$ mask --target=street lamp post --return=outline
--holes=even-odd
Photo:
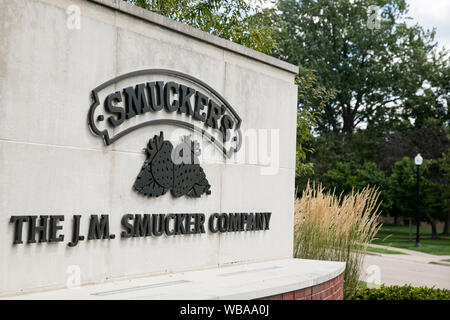
[[[423,159],[419,152],[415,158],[414,160],[417,168],[417,188],[416,217],[416,223],[417,227],[416,232],[416,238],[415,247],[419,247],[421,246],[420,239],[420,232],[419,234],[420,222],[419,210],[420,200],[420,167],[423,163]]]

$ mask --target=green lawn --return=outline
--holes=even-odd
[[[440,261],[446,262],[450,262],[450,259],[444,259]]]
[[[390,250],[382,248],[368,247],[367,246],[367,251],[369,252],[385,254],[407,254],[402,252]]]
[[[420,237],[422,246],[418,248],[414,247],[415,241],[415,227],[413,227],[412,241],[409,241],[409,226],[384,224],[376,236],[372,243],[377,244],[401,248],[413,250],[438,255],[450,255],[450,236],[445,236],[439,235],[440,239],[434,240],[431,239],[431,227],[420,227]]]

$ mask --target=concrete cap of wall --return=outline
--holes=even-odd
[[[297,74],[299,69],[297,66],[256,51],[228,40],[215,36],[201,30],[165,17],[128,3],[122,0],[87,0],[114,9],[125,14],[131,15],[158,25],[171,30],[181,33],[185,35],[221,48],[247,57],[291,73]]]
[[[142,299],[159,300],[244,300],[257,299],[277,295],[323,284],[323,287],[317,287],[316,290],[325,290],[329,284],[325,283],[341,275],[345,270],[345,262],[311,260],[303,259],[284,258],[275,260],[231,265],[194,271],[189,271],[104,282],[80,287],[76,290],[69,288],[3,297],[7,299],[66,299],[70,300],[77,299],[102,300],[114,299],[128,300]]]

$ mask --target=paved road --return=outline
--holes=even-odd
[[[413,286],[423,286],[450,289],[450,265],[442,265],[430,264],[430,262],[437,261],[448,258],[448,257],[430,255],[407,250],[400,250],[396,248],[391,248],[392,250],[403,251],[407,251],[409,255],[389,255],[385,254],[379,255],[366,255],[361,275],[361,280],[372,283],[380,284],[384,283],[388,285],[399,285],[410,284]]]

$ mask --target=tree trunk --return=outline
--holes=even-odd
[[[332,132],[336,133],[340,132],[339,131],[338,125],[336,119],[333,114],[333,109],[331,105],[332,104],[326,103],[324,106],[325,113],[327,120],[330,125],[332,129]]]
[[[450,212],[448,212],[446,217],[444,227],[442,234],[445,235],[450,235]]]
[[[347,137],[351,139],[352,134],[354,129],[354,118],[351,112],[344,112],[343,117],[343,132],[347,134]]]
[[[438,239],[436,223],[436,221],[435,219],[431,217],[431,216],[427,211],[426,216],[430,223],[432,228],[432,234],[431,238],[434,239]]]
[[[345,99],[341,97],[340,102],[342,110],[342,111],[343,128],[342,129],[348,139],[351,139],[352,133],[353,135],[354,125],[354,121],[355,121],[350,102],[349,101],[345,102],[346,101]]]

